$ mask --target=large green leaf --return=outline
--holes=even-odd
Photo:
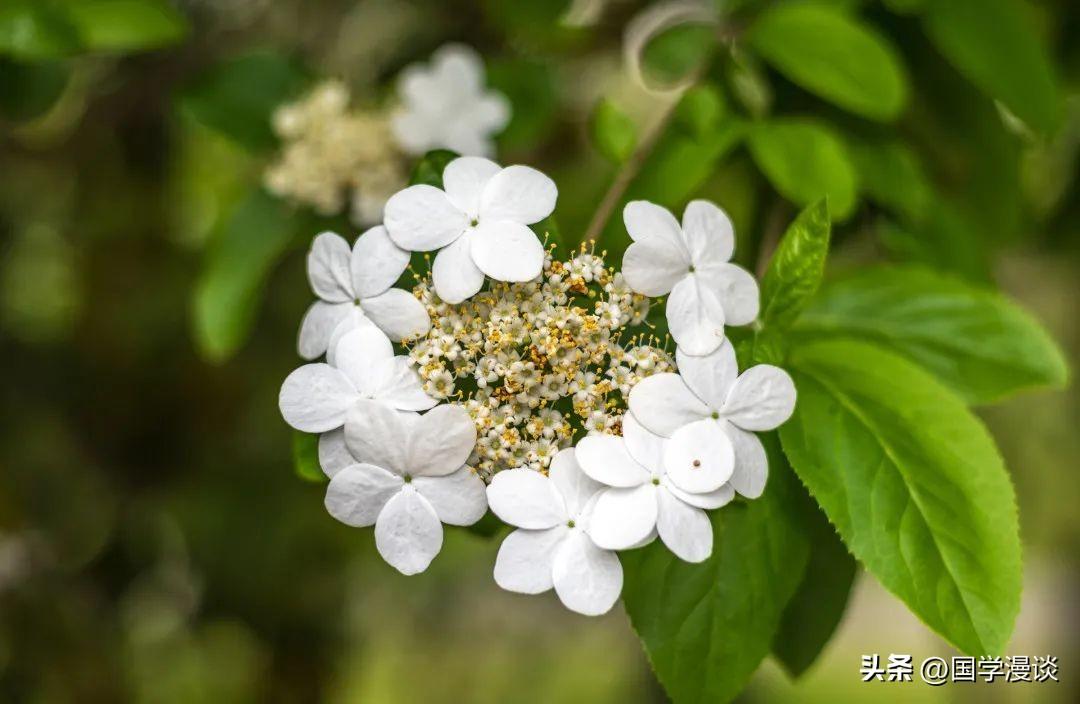
[[[185,38],[189,30],[189,22],[168,0],[66,0],[67,14],[78,30],[86,47],[92,50],[130,52],[156,49],[176,44]]]
[[[927,33],[938,48],[961,73],[986,93],[1004,103],[1011,111],[1038,131],[1048,134],[1054,130],[1061,116],[1061,101],[1049,56],[1018,0],[950,0],[927,3],[924,8],[924,20]]]
[[[792,465],[857,559],[928,625],[968,654],[999,654],[1008,641],[1019,607],[1022,581],[1018,519],[1013,488],[991,436],[958,397],[917,365],[876,345],[853,340],[816,341],[793,349],[788,361],[800,396],[794,416],[779,430],[784,450]]]
[[[930,183],[915,152],[899,141],[888,139],[867,139],[849,138],[846,143],[848,154],[855,168],[862,191],[873,201],[900,214],[909,222],[920,222],[929,206],[932,192]]]
[[[70,71],[65,61],[56,60],[27,62],[13,60],[0,55],[0,117],[15,121],[31,120],[44,114],[59,100],[70,78]]]
[[[815,336],[828,335],[870,339],[919,363],[970,402],[986,403],[1034,386],[1064,386],[1068,369],[1062,352],[1034,318],[1000,295],[920,267],[881,267],[862,271],[855,275],[828,285],[800,318],[796,327]]]
[[[798,484],[777,455],[775,442],[771,442],[770,478],[764,497],[750,502],[738,502],[711,513],[714,530],[714,554],[702,564],[683,563],[658,541],[643,549],[620,554],[625,573],[623,601],[661,683],[676,704],[729,701],[739,693],[769,651],[784,608],[802,577],[808,553],[807,541],[796,521]]]
[[[908,92],[906,77],[897,53],[886,40],[857,19],[846,15],[838,8],[806,3],[777,4],[760,16],[748,32],[748,42],[759,54],[795,83],[848,110],[864,117],[884,121],[894,119],[904,107]]]
[[[827,200],[821,200],[803,210],[788,228],[771,259],[762,281],[762,304],[760,317],[764,326],[779,329],[786,328],[794,321],[818,288],[822,279],[830,241],[831,225]]]
[[[78,31],[71,23],[66,14],[52,4],[41,0],[4,0],[0,5],[0,54],[20,59],[46,59],[64,57],[76,52],[83,47]]]
[[[842,143],[829,128],[812,120],[802,119],[780,119],[755,124],[749,131],[748,143],[755,162],[780,194],[800,206],[810,205],[823,197],[828,196],[831,214],[842,220],[850,215],[856,203],[856,175]]]

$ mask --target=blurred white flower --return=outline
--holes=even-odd
[[[480,56],[468,46],[452,44],[441,47],[433,55],[430,65],[413,64],[402,71],[398,81],[398,91],[401,105],[391,117],[391,128],[402,150],[410,154],[419,155],[433,149],[448,149],[463,155],[489,156],[495,152],[492,137],[506,126],[510,117],[510,103],[503,94],[486,89],[484,65]]]
[[[599,548],[590,537],[590,515],[595,496],[604,487],[585,475],[575,459],[573,449],[566,449],[558,453],[552,461],[548,475],[522,468],[503,471],[495,475],[487,491],[491,510],[503,521],[518,528],[505,539],[500,548],[494,570],[494,579],[503,589],[525,594],[538,594],[553,588],[564,605],[583,615],[598,615],[608,612],[619,597],[623,580],[621,564],[613,552]]]

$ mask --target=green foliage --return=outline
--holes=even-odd
[[[828,126],[815,120],[786,118],[755,123],[748,132],[747,138],[751,153],[757,165],[781,195],[800,206],[810,205],[823,197],[829,197],[830,212],[839,220],[844,220],[853,212],[856,202],[856,175],[842,143]]]
[[[747,40],[759,54],[795,83],[858,115],[880,121],[894,120],[904,107],[908,92],[905,73],[896,51],[883,37],[855,18],[845,15],[840,9],[818,4],[788,3],[775,5],[760,16],[750,29]]]
[[[848,154],[855,168],[860,187],[868,199],[903,216],[908,222],[919,222],[927,211],[932,195],[930,184],[917,155],[912,149],[897,140],[849,138],[846,143]]]
[[[642,640],[656,674],[673,700],[682,703],[731,701],[742,689],[770,649],[784,608],[802,578],[810,546],[797,521],[799,486],[779,458],[775,442],[769,442],[771,472],[765,494],[754,502],[737,502],[710,514],[715,531],[712,557],[700,564],[683,563],[658,541],[645,548],[620,554],[626,576],[622,596],[633,626]]]
[[[318,457],[318,451],[319,435],[293,431],[292,442],[292,451],[294,471],[297,476],[305,481],[316,483],[327,483],[327,478],[321,467]]]
[[[70,20],[76,27],[86,48],[93,51],[124,52],[151,50],[173,45],[184,39],[190,29],[186,18],[170,3],[165,0],[64,0],[64,6]]]
[[[216,130],[249,149],[256,151],[273,148],[278,142],[272,128],[272,117],[276,108],[297,96],[307,84],[307,74],[297,62],[283,55],[268,51],[260,51],[234,57],[211,67],[186,89],[181,99],[182,110],[202,124]]]
[[[675,107],[674,119],[680,127],[690,134],[700,139],[707,138],[720,124],[727,111],[724,96],[716,86],[707,83],[688,89]]]
[[[31,120],[44,114],[52,107],[62,94],[70,78],[70,71],[62,61],[42,61],[30,63],[14,60],[0,56],[0,118],[16,121]]]
[[[761,288],[761,312],[759,316],[764,326],[775,330],[787,328],[795,320],[817,290],[822,280],[830,240],[831,226],[827,201],[823,199],[802,211],[789,227],[779,244],[762,279]]]
[[[971,403],[988,403],[1032,387],[1044,386],[1063,387],[1068,377],[1063,353],[1033,317],[1000,295],[932,271],[913,267],[883,267],[868,269],[826,287],[798,322],[799,330],[817,336],[857,337],[878,343],[920,364]]]
[[[459,156],[450,150],[433,150],[424,155],[417,163],[410,177],[409,184],[413,185],[424,184],[442,188],[442,175],[447,164]]]
[[[678,84],[689,79],[705,64],[716,45],[714,28],[708,25],[694,24],[681,24],[665,31],[652,38],[642,49],[641,64],[647,79],[661,86]]]
[[[546,137],[554,127],[558,105],[552,68],[550,64],[539,61],[521,58],[495,58],[488,62],[487,71],[489,85],[509,98],[512,108],[510,122],[497,138],[501,149],[514,150],[532,147]]]
[[[878,346],[850,339],[803,344],[793,351],[789,361],[800,396],[794,417],[779,430],[784,450],[798,474],[856,557],[883,585],[903,600],[923,621],[967,654],[999,654],[1006,644],[1019,609],[1021,585],[1020,541],[1013,488],[994,443],[981,423],[954,394],[913,363]]]
[[[591,116],[590,125],[593,142],[602,155],[616,164],[623,162],[631,155],[637,142],[637,128],[633,121],[609,100],[604,99],[598,103]]]
[[[51,3],[40,0],[6,0],[0,7],[0,55],[29,60],[57,58],[71,55],[83,47],[79,33],[66,14]]]

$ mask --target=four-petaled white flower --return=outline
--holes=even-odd
[[[637,292],[649,296],[669,295],[666,306],[666,315],[672,337],[685,355],[705,355],[715,350],[724,341],[724,324],[741,325],[752,322],[757,316],[759,308],[759,290],[753,276],[743,268],[729,262],[734,250],[734,232],[730,220],[722,210],[710,202],[695,199],[685,208],[681,227],[668,209],[645,201],[631,201],[623,211],[624,223],[633,242],[624,255],[622,272],[628,285]]]
[[[375,400],[396,411],[419,411],[429,409],[439,403],[424,392],[418,375],[405,356],[395,356],[391,342],[378,328],[367,324],[341,335],[335,346],[334,364],[311,363],[294,370],[283,382],[279,396],[279,406],[285,421],[298,430],[313,433],[326,433],[344,425],[352,407],[362,399]]]
[[[793,413],[797,393],[792,379],[783,369],[770,365],[756,365],[739,374],[734,349],[728,340],[708,356],[691,356],[678,349],[676,355],[679,374],[661,373],[644,379],[631,390],[629,400],[630,414],[646,428],[659,435],[671,438],[670,443],[690,453],[706,452],[719,436],[726,435],[734,449],[734,472],[730,479],[731,486],[740,494],[749,498],[760,496],[766,484],[768,465],[765,449],[754,432],[771,430],[783,424]]]
[[[412,251],[439,250],[432,265],[432,278],[436,293],[447,303],[460,303],[478,292],[483,285],[485,274],[496,280],[508,282],[528,282],[541,274],[546,252],[537,236],[528,226],[545,218],[554,210],[557,194],[555,183],[541,172],[526,166],[516,165],[503,168],[491,161],[477,157],[462,157],[449,162],[443,173],[444,191],[429,185],[410,186],[391,197],[386,206],[383,223],[396,246]]]
[[[613,552],[599,548],[590,536],[590,515],[597,493],[604,488],[584,474],[576,461],[574,449],[564,449],[554,457],[547,476],[526,468],[505,470],[496,474],[488,488],[488,501],[493,513],[505,522],[518,528],[505,539],[499,550],[494,570],[495,581],[504,589],[525,594],[538,594],[553,588],[564,605],[583,615],[598,615],[609,611],[619,597],[623,580],[621,564]]]
[[[298,342],[299,353],[305,359],[311,360],[334,348],[335,336],[366,323],[373,323],[393,340],[398,341],[423,334],[430,328],[430,319],[423,305],[408,291],[392,287],[408,266],[409,253],[395,245],[387,235],[385,228],[378,226],[364,232],[351,249],[343,238],[334,233],[324,232],[314,239],[307,261],[308,275],[312,289],[319,298],[307,311],[302,322]]]
[[[442,524],[466,526],[477,522],[487,510],[484,481],[465,464],[476,442],[476,431],[467,411],[459,405],[444,404],[422,415],[396,411],[379,402],[363,400],[354,404],[346,428],[346,441],[357,462],[337,472],[330,481],[325,500],[326,509],[337,520],[354,527],[375,526],[376,547],[384,559],[403,574],[410,575],[424,571],[441,549],[443,537]]]
[[[392,115],[391,128],[402,149],[408,153],[418,155],[433,149],[444,148],[465,155],[487,156],[495,152],[492,137],[506,126],[510,117],[510,103],[500,92],[486,90],[484,66],[481,57],[467,46],[453,44],[441,47],[433,54],[431,65],[413,64],[402,71],[397,88],[403,105]]]
[[[648,431],[628,413],[623,416],[623,437],[595,434],[582,439],[577,446],[578,462],[589,477],[609,487],[599,494],[592,514],[591,533],[598,546],[619,550],[632,548],[651,542],[657,535],[676,556],[688,562],[702,562],[711,555],[713,543],[712,526],[704,510],[718,508],[728,503],[735,493],[727,482],[732,473],[733,450],[725,435],[720,434],[699,454],[673,440],[669,441]]]

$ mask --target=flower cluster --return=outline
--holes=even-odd
[[[303,365],[284,381],[279,402],[284,419],[300,431],[320,433],[320,461],[330,480],[325,503],[332,516],[351,526],[375,526],[376,547],[388,562],[407,575],[424,570],[442,547],[442,524],[470,525],[488,510],[516,529],[501,545],[493,574],[500,587],[529,594],[553,589],[567,607],[584,614],[603,614],[618,600],[623,578],[617,552],[659,540],[680,559],[700,563],[712,554],[713,530],[708,514],[736,498],[756,499],[765,490],[768,468],[765,451],[755,432],[776,428],[792,414],[796,392],[790,376],[776,366],[758,365],[741,372],[723,326],[753,321],[758,309],[758,286],[749,273],[730,262],[735,236],[724,212],[707,201],[692,201],[680,222],[666,209],[640,200],[625,207],[624,221],[632,240],[619,273],[588,245],[562,260],[530,229],[551,214],[558,194],[553,181],[531,167],[498,165],[480,157],[460,157],[446,166],[442,187],[411,185],[387,202],[383,225],[364,232],[353,247],[329,232],[316,237],[308,262],[309,278],[318,298],[301,326],[300,351],[309,360],[326,352],[326,362]],[[677,347],[671,356],[647,322],[652,297],[666,296],[665,317]],[[415,252],[438,252],[410,291],[394,287]]]

